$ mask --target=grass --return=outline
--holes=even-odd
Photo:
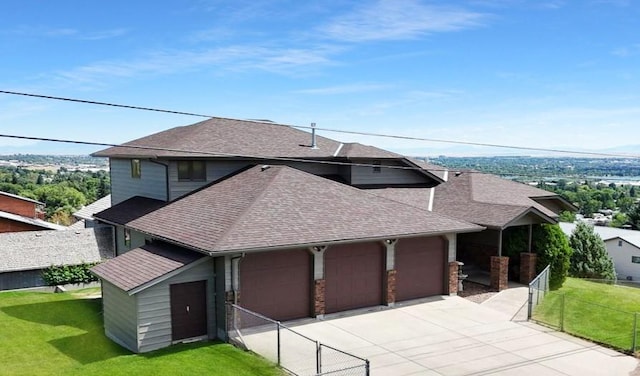
[[[628,352],[633,351],[634,335],[638,336],[636,349],[640,347],[640,314],[638,314],[637,328],[634,328],[635,313],[640,311],[640,288],[604,284],[572,278],[568,278],[562,288],[547,295],[543,301],[536,309],[533,315],[533,319],[560,329],[572,334]]]
[[[34,292],[0,292],[0,375],[138,375],[191,374],[207,374],[240,376],[247,375],[283,375],[282,371],[274,365],[253,354],[223,343],[209,342],[178,345],[146,354],[134,354],[112,342],[103,335],[100,299],[86,298],[97,290],[58,294]]]

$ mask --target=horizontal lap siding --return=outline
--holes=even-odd
[[[207,280],[207,316],[209,337],[214,339],[216,335],[215,316],[215,294],[213,257],[206,261],[180,274],[138,293],[138,333],[140,345],[140,352],[146,352],[168,346],[172,343],[170,289],[169,285],[173,284],[203,280]]]
[[[198,189],[203,186],[237,171],[251,164],[245,161],[210,161],[206,161],[206,181],[178,181],[177,161],[169,161],[169,182],[170,200],[173,200],[186,194]]]
[[[423,174],[411,169],[398,169],[381,167],[379,172],[373,172],[373,167],[355,166],[351,166],[351,185],[368,185],[391,184],[395,185],[402,184],[421,184],[428,183],[432,181]],[[370,160],[366,161],[358,161],[358,163],[367,164],[373,164],[374,160]]]
[[[167,197],[166,188],[165,167],[157,163],[153,163],[146,160],[141,160],[141,178],[131,178],[131,159],[110,159],[112,206],[134,196],[141,196],[165,201]]]
[[[136,309],[136,296],[130,296],[125,292],[106,281],[102,281],[102,290],[103,310],[105,333],[108,337],[131,351],[138,352]]]

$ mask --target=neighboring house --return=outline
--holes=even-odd
[[[73,213],[73,217],[77,218],[77,222],[73,224],[74,228],[90,228],[96,226],[96,222],[94,219],[93,215],[104,210],[108,209],[111,205],[111,195],[108,195],[102,198],[101,198],[90,204],[83,207],[77,211]]]
[[[32,231],[0,234],[0,290],[6,290],[44,286],[45,283],[42,278],[42,270],[54,265],[78,265],[84,263],[96,262],[113,257],[113,236],[111,227],[102,227],[104,228],[61,231]]]
[[[462,171],[452,174],[447,173],[443,177],[444,182],[431,191],[422,189],[389,188],[376,190],[376,194],[438,213],[486,227],[486,231],[464,234],[457,236],[457,256],[465,265],[491,272],[491,285],[498,290],[506,287],[508,270],[510,263],[513,277],[527,284],[535,275],[535,247],[529,235],[528,247],[522,250],[524,260],[517,257],[510,260],[503,256],[503,234],[506,229],[523,226],[527,227],[530,235],[532,226],[544,223],[556,224],[560,211],[567,210],[576,211],[575,207],[557,194],[488,174],[475,171]]]
[[[61,230],[66,228],[49,222],[44,220],[44,203],[34,200],[5,192],[0,191],[0,233],[45,230]]]
[[[640,231],[615,228],[611,227],[593,226],[594,232],[600,236],[603,240],[607,251],[614,263],[616,274],[618,279],[625,280],[640,281]],[[560,226],[567,236],[571,236],[576,226],[574,223],[560,223]]]
[[[305,317],[320,317],[326,313],[385,304],[421,297],[457,292],[456,234],[482,230],[482,227],[371,194],[369,190],[383,187],[432,189],[444,180],[430,166],[381,149],[358,144],[343,143],[272,123],[214,118],[207,121],[162,132],[93,154],[110,159],[113,207],[94,215],[98,221],[115,226],[117,257],[92,269],[102,279],[106,334],[134,352],[150,351],[190,337],[225,338],[225,300],[281,320]]]

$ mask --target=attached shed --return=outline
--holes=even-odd
[[[97,262],[114,257],[113,252],[113,233],[111,227],[101,227],[85,229],[58,231],[34,231],[0,234],[0,290],[20,289],[45,286],[46,284],[42,277],[42,270],[54,265],[76,265]]]
[[[179,247],[157,242],[140,247],[109,261],[96,266],[91,271],[101,279],[105,335],[122,346],[136,353],[146,352],[162,348],[181,341],[197,339],[212,339],[216,338],[214,267],[214,259],[210,257]]]

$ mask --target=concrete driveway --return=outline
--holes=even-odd
[[[379,309],[372,311],[356,311],[338,316],[327,316],[324,321],[309,320],[287,323],[294,330],[321,342],[370,360],[372,375],[537,375],[634,375],[639,364],[637,359],[531,323],[510,321],[513,315],[495,310],[459,297],[446,296],[400,305],[390,309]]]

